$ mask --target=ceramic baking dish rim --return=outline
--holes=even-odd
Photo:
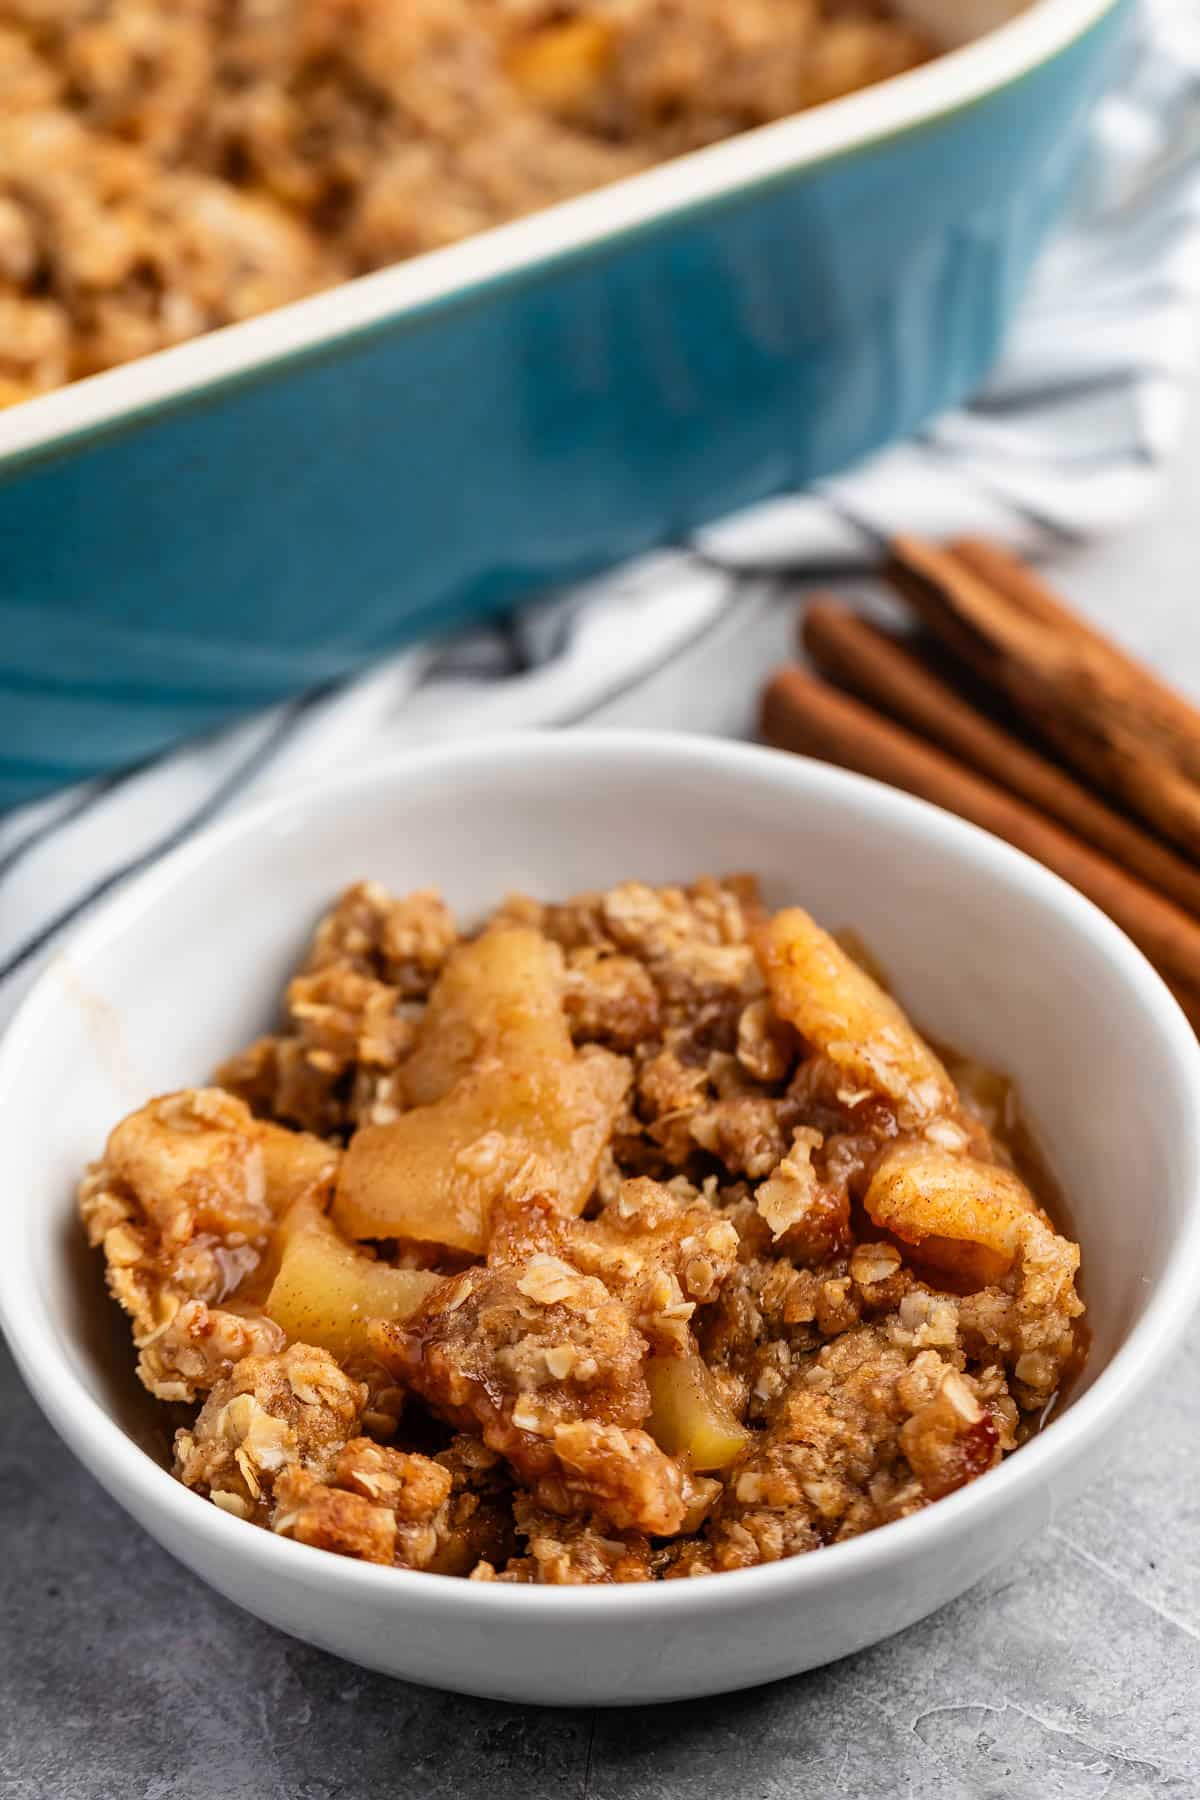
[[[603,250],[615,241],[634,237],[948,117],[1019,81],[1061,53],[1117,7],[1122,0],[1036,0],[1027,10],[979,39],[890,80],[684,156],[466,239],[76,382],[0,413],[0,476],[58,456],[94,438],[109,437],[186,403],[344,350],[347,345],[406,319],[470,304],[490,290]]]

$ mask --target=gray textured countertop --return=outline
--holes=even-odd
[[[457,1698],[388,1682],[285,1638],[234,1609],[169,1559],[95,1487],[45,1425],[0,1349],[0,1798],[11,1800],[321,1800],[456,1794],[467,1800],[825,1800],[1152,1800],[1200,1797],[1200,1324],[1183,1354],[1092,1491],[1016,1564],[912,1630],[833,1668],[746,1694],[643,1712],[549,1713]],[[1055,574],[1090,612],[1200,697],[1199,531],[1200,407],[1157,514],[1121,541],[1062,558]],[[720,668],[720,683],[673,679],[612,710],[611,721],[745,730],[758,677],[791,643],[792,609],[764,604],[706,669]]]

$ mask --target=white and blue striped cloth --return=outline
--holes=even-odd
[[[777,499],[707,530],[685,547],[655,555],[577,590],[544,598],[506,622],[398,653],[356,680],[279,708],[134,770],[77,788],[0,819],[0,1020],[6,1015],[59,938],[97,902],[218,814],[342,763],[432,739],[507,727],[636,718],[638,693],[647,692],[645,723],[711,727],[714,719],[689,712],[685,693],[664,710],[664,684],[678,663],[681,689],[696,690],[697,659],[723,657],[742,611],[817,569],[863,568],[891,530],[991,535],[1032,553],[1122,527],[1144,511],[1178,436],[1200,327],[1200,11],[1195,0],[1143,0],[1139,47],[1122,89],[1100,107],[1086,180],[1069,221],[1044,257],[995,376],[970,406],[935,421],[919,437],[816,489]]]

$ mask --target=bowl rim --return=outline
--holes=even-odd
[[[1200,1256],[1200,1133],[1192,1129],[1184,1180],[1187,1202],[1173,1255],[1139,1319],[1089,1388],[1016,1453],[975,1482],[918,1513],[810,1554],[720,1574],[720,1579],[588,1587],[493,1584],[362,1563],[283,1538],[222,1511],[182,1485],[133,1440],[83,1384],[58,1341],[47,1304],[29,1297],[37,1288],[22,1255],[0,1258],[0,1328],[36,1401],[69,1447],[118,1500],[166,1543],[203,1539],[228,1567],[252,1564],[264,1574],[404,1608],[416,1599],[483,1616],[512,1607],[551,1619],[571,1612],[628,1615],[632,1623],[669,1622],[699,1610],[720,1614],[787,1591],[796,1599],[879,1571],[986,1522],[1032,1493],[1099,1439],[1129,1408],[1166,1360],[1192,1316]],[[596,729],[493,733],[385,756],[247,806],[205,829],[114,895],[57,951],[24,998],[0,1040],[0,1116],[17,1116],[8,1101],[28,1045],[49,1029],[61,1000],[56,968],[86,962],[173,894],[189,875],[232,846],[345,800],[348,794],[472,766],[502,779],[508,766],[534,767],[550,758],[578,761],[582,770],[597,757],[635,769],[651,757],[691,776],[725,771],[804,795],[841,796],[866,820],[887,817],[1059,917],[1093,941],[1155,1027],[1200,1119],[1200,1045],[1165,983],[1124,933],[1081,894],[1020,851],[936,807],[873,780],[809,758],[698,734]],[[0,1135],[2,1176],[10,1133]]]
[[[499,287],[730,199],[960,112],[1054,59],[1129,0],[1033,0],[1025,9],[978,38],[888,80],[681,156],[438,250],[434,250],[32,398],[0,413],[0,478],[64,454],[221,391],[271,379],[289,366],[329,356],[333,350],[441,308],[462,306]]]

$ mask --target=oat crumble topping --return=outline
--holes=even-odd
[[[751,880],[740,876],[657,889],[635,881],[552,905],[512,895],[476,930],[463,934],[439,896],[356,884],[320,922],[303,966],[286,987],[278,1029],[226,1062],[211,1086],[157,1097],[119,1123],[79,1187],[80,1216],[131,1325],[140,1379],[160,1399],[193,1408],[174,1445],[176,1477],[234,1517],[313,1546],[375,1563],[509,1583],[604,1583],[685,1578],[803,1554],[917,1511],[983,1474],[1035,1430],[1083,1354],[1078,1248],[1055,1228],[1003,1082],[932,1049],[872,973],[799,908],[768,915]]]
[[[0,405],[17,401],[549,205],[685,152],[904,71],[934,53],[930,41],[875,0],[0,0]],[[437,950],[436,934],[397,958],[418,965]]]

